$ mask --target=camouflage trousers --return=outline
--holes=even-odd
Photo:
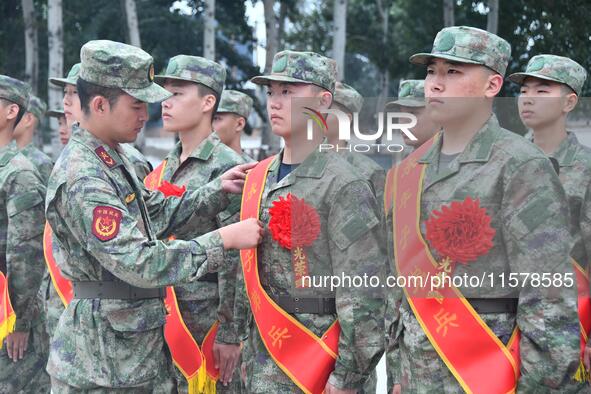
[[[187,327],[196,341],[201,345],[207,333],[211,327],[217,320],[217,309],[219,300],[218,298],[203,300],[179,300],[178,302],[182,317]],[[232,382],[227,386],[223,386],[218,380],[216,387],[216,392],[232,394],[241,393],[240,368],[240,362],[237,367],[232,378]],[[177,382],[178,392],[184,394],[188,394],[188,388],[187,381],[178,368],[175,367],[175,375]]]
[[[149,394],[154,393],[161,394],[171,394],[176,393],[175,384],[172,378],[168,377],[166,379],[160,380],[154,380],[144,385],[135,387],[125,388],[108,388],[100,387],[89,389],[82,389],[71,386],[55,378],[51,378],[51,390],[52,394],[103,394],[112,393]]]
[[[55,288],[48,273],[46,278],[44,277],[40,290],[40,297],[43,301],[43,307],[44,309],[46,322],[45,323],[48,336],[51,339],[59,321],[59,319],[64,310],[64,305]]]
[[[0,394],[11,394],[20,393],[24,394],[33,393],[49,393],[50,390],[49,377],[45,370],[48,355],[47,352],[47,339],[44,324],[40,323],[31,329],[29,337],[29,343],[23,359],[15,363],[8,356],[5,345],[0,351]]]

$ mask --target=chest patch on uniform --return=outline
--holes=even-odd
[[[107,206],[96,206],[93,211],[92,233],[101,241],[107,241],[116,237],[120,229],[120,224],[122,216],[122,212],[115,208]]]
[[[111,168],[115,165],[115,161],[104,148],[104,147],[101,146],[97,148],[96,147],[95,152],[100,159],[110,168]]]

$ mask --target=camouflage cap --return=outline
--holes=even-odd
[[[39,98],[37,96],[31,95],[29,101],[27,111],[33,114],[40,122],[45,116],[45,114],[47,109],[47,105]]]
[[[333,93],[335,88],[336,78],[336,63],[334,60],[313,52],[302,52],[286,50],[277,53],[274,57],[272,67],[271,74],[264,76],[257,76],[251,79],[251,82],[262,85],[268,85],[270,81],[314,84],[323,88]]]
[[[31,88],[28,84],[24,82],[14,78],[4,75],[0,75],[0,98],[10,101],[16,104],[25,109],[27,108],[29,100]]]
[[[577,95],[580,95],[587,76],[587,72],[580,64],[569,58],[555,55],[548,55],[544,54],[535,56],[531,58],[526,67],[525,72],[514,73],[509,76],[510,80],[521,85],[526,77],[533,77],[565,84],[575,91]]]
[[[135,98],[141,101],[150,103],[162,101],[171,96],[171,93],[153,82],[154,78],[154,71],[153,58],[143,50],[134,46],[107,40],[94,40],[86,43],[81,50],[81,65],[79,78],[103,87],[118,88]]]
[[[220,104],[218,108],[217,112],[221,113],[225,112],[234,113],[247,119],[253,107],[253,99],[246,94],[235,90],[224,90],[221,96]]]
[[[426,65],[432,58],[438,58],[463,63],[483,65],[504,76],[508,64],[511,52],[511,47],[509,43],[495,34],[476,28],[465,26],[455,26],[442,29],[436,36],[431,53],[419,53],[410,57],[410,62],[416,64],[421,64]]]
[[[386,103],[386,106],[391,106],[395,105],[409,107],[425,107],[424,80],[401,80],[399,85],[398,94],[398,100],[393,101]]]
[[[341,82],[337,82],[335,87],[335,91],[333,99],[333,102],[338,104],[344,107],[352,113],[356,112],[360,112],[363,106],[364,99],[359,92],[352,87],[346,84]]]
[[[226,72],[225,67],[218,63],[202,57],[185,55],[177,55],[169,60],[168,65],[164,74],[160,74],[155,77],[158,83],[162,83],[167,79],[173,79],[193,82],[202,84],[210,88],[220,95],[222,93],[226,77]]]
[[[65,117],[65,114],[63,109],[51,109],[46,112],[47,116],[56,118]]]
[[[77,80],[79,76],[81,63],[75,63],[70,70],[65,78],[54,78],[56,77],[49,78],[49,82],[57,86],[63,87],[68,84],[71,85],[76,85]]]

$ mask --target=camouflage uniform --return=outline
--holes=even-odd
[[[53,161],[43,152],[35,146],[33,142],[21,149],[21,153],[33,163],[40,174],[44,182],[46,183],[51,173],[53,166]],[[40,125],[45,115],[46,109],[46,104],[37,97],[32,95],[29,101],[27,112],[33,113]]]
[[[148,193],[140,184],[131,164],[118,148],[109,147],[86,130],[78,129],[58,159],[48,186],[46,209],[47,219],[55,233],[54,242],[58,243],[65,256],[57,262],[65,277],[76,283],[82,281],[114,281],[120,285],[129,286],[135,292],[195,280],[209,272],[213,272],[223,265],[224,251],[219,231],[192,240],[164,242],[156,240],[153,229],[174,228],[195,216],[213,216],[226,207],[228,200],[218,180],[203,186],[198,191],[188,192],[181,198],[166,198],[159,192]],[[172,392],[174,385],[168,352],[164,342],[163,329],[166,312],[161,298],[151,292],[151,297],[131,299],[74,298],[62,315],[53,337],[47,369],[52,378],[52,387],[57,393],[78,391],[101,392],[116,388],[127,392]],[[137,47],[105,40],[87,42],[81,49],[82,64],[80,78],[102,86],[117,87],[143,102],[155,102],[169,97],[169,93],[152,82],[152,57]],[[114,218],[110,221],[101,216],[107,214]]]
[[[196,342],[201,345],[209,330],[216,321],[220,322],[215,342],[229,344],[240,344],[244,331],[245,321],[238,322],[234,320],[234,309],[236,278],[239,261],[239,253],[231,250],[228,254],[227,265],[219,273],[188,284],[175,287],[179,306],[184,321]],[[181,163],[182,146],[180,141],[166,159],[166,166],[162,179],[192,189],[215,179],[231,168],[243,162],[239,155],[230,148],[222,143],[216,134],[212,133],[198,145],[185,161]],[[194,56],[179,55],[172,58],[165,75],[160,75],[156,78],[163,81],[169,78],[180,79],[205,85],[220,95],[226,76],[225,68],[219,64],[203,58]],[[230,196],[230,206],[215,217],[199,217],[187,222],[171,232],[160,233],[158,238],[165,239],[172,235],[179,239],[191,239],[237,221],[239,217],[241,199],[239,195]],[[225,387],[218,381],[217,392],[237,393],[240,389],[239,371],[237,367],[231,384]],[[178,369],[176,369],[178,392],[188,393],[186,380]]]
[[[355,168],[363,178],[369,181],[373,189],[378,202],[382,202],[385,182],[385,170],[373,160],[361,153],[343,151],[343,157]],[[340,105],[351,113],[360,112],[362,108],[364,99],[355,89],[348,85],[337,81],[333,102]]]
[[[570,256],[588,272],[591,253],[587,249],[591,243],[591,184],[591,149],[581,144],[574,133],[567,132],[567,136],[550,156],[557,161],[559,168],[559,178],[567,196],[570,214],[570,228],[574,243]],[[587,76],[586,70],[576,62],[571,59],[554,55],[536,55],[528,62],[525,72],[510,74],[509,79],[514,82],[520,84],[528,77],[552,81],[564,84],[572,89],[576,94],[580,95]],[[564,390],[574,391],[577,387],[580,391],[588,390],[587,384],[577,384],[574,380],[569,386],[563,386]],[[533,134],[530,139],[533,143]]]
[[[491,225],[496,231],[491,250],[468,265],[458,264],[452,275],[480,276],[486,273],[573,273],[568,257],[571,241],[568,229],[568,207],[565,194],[549,160],[536,148],[517,135],[500,127],[493,114],[460,154],[445,168],[439,168],[441,139],[419,161],[427,166],[420,206],[421,234],[425,237],[425,222],[433,211],[452,201],[462,201],[468,196],[478,199],[491,219]],[[575,286],[549,290],[529,284],[521,288],[517,302],[517,313],[508,312],[481,314],[481,318],[505,345],[517,325],[520,329],[521,376],[518,382],[518,391],[531,392],[551,391],[570,378],[578,361],[578,325]],[[389,306],[388,313],[396,320],[387,328],[391,341],[388,348],[391,373],[395,383],[401,383],[403,392],[420,393],[459,393],[464,391],[431,344],[405,298]],[[483,65],[503,75],[510,53],[509,44],[493,34],[469,27],[444,28],[436,37],[432,54],[423,54],[412,56],[410,61],[424,63],[431,57]],[[459,288],[465,297],[514,298],[513,288],[501,287],[497,281],[493,288],[488,282],[480,288]],[[441,258],[432,248],[435,259]]]
[[[5,347],[0,350],[0,392],[5,393],[49,392],[49,380],[44,368],[47,357],[42,319],[42,312],[36,295],[39,289],[43,272],[42,234],[44,221],[43,206],[45,187],[34,165],[19,152],[14,141],[0,148],[0,226],[0,270],[6,274],[11,301],[16,317],[15,332],[29,332],[28,347],[24,354],[24,358],[15,363],[9,358]],[[0,97],[18,105],[22,108],[26,108],[29,98],[29,87],[22,82],[0,74]]]
[[[274,202],[290,193],[297,197],[302,198],[319,213],[321,234],[307,249],[309,276],[372,275],[382,277],[387,265],[379,240],[383,235],[378,203],[370,186],[345,159],[334,152],[316,152],[311,154],[294,170],[278,182],[278,176],[282,152],[272,161],[262,195],[259,219],[268,226],[270,218],[269,209]],[[288,295],[298,297],[335,297],[336,314],[295,313],[291,315],[320,337],[338,317],[342,330],[339,338],[338,359],[328,382],[336,387],[360,389],[378,362],[383,352],[383,300],[381,290],[341,287],[332,292],[327,288],[295,289],[294,273],[291,252],[280,246],[267,231],[258,249],[259,273],[263,287],[270,296]],[[311,52],[282,51],[275,55],[271,75],[256,77],[252,81],[263,85],[273,81],[311,83],[333,92],[335,82],[335,65],[333,61]],[[266,349],[254,323],[247,344],[252,357],[246,362],[247,392],[258,393],[297,393],[302,392],[275,363]]]

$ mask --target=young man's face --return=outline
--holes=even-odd
[[[236,114],[228,112],[219,112],[214,115],[212,125],[217,134],[223,143],[227,145],[234,141],[234,139],[238,137],[244,128],[244,118]]]
[[[436,123],[431,119],[425,107],[405,107],[401,106],[399,109],[400,112],[412,114],[416,117],[417,123],[415,127],[409,129],[418,140],[414,141],[407,137],[405,133],[401,133],[405,144],[414,148],[416,148],[420,146],[430,139],[438,130]],[[403,122],[407,120],[402,120]]]
[[[315,109],[319,109],[323,106],[327,108],[330,104],[330,99],[326,103],[321,103],[321,98],[325,92],[330,97],[330,93],[324,91],[311,84],[297,83],[288,83],[271,81],[267,89],[267,110],[272,130],[274,134],[284,138],[289,137],[293,131],[301,132],[305,132],[307,125],[308,116],[304,115],[305,110],[304,106],[309,106]],[[294,98],[302,98],[319,99],[317,100],[299,100],[292,102]]]
[[[118,99],[112,106],[109,106],[109,112],[104,116],[103,120],[105,124],[108,135],[105,136],[112,141],[119,143],[127,143],[134,142],[141,131],[148,118],[147,104],[124,93]]]
[[[68,126],[67,121],[65,116],[61,116],[59,117],[58,118],[58,128],[59,138],[62,145],[66,145],[68,142],[70,138],[71,134],[71,128]]]
[[[64,112],[68,126],[71,128],[74,123],[79,122],[82,117],[82,113],[81,106],[79,98],[77,91],[76,85],[66,84],[64,87],[64,95],[63,100]]]
[[[162,102],[162,115],[163,127],[166,131],[173,132],[182,132],[192,130],[203,119],[203,106],[205,97],[200,97],[198,87],[196,83],[186,81],[166,80],[163,87],[174,95]]]
[[[484,66],[471,64],[458,63],[436,58],[427,66],[427,75],[425,79],[425,94],[429,115],[435,123],[442,124],[455,121],[469,117],[483,106],[487,98],[492,98],[497,94],[500,87],[491,86],[491,79],[498,83],[498,77],[502,81],[502,77]]]
[[[524,81],[521,87],[518,102],[519,113],[522,121],[526,126],[535,129],[544,125],[553,123],[565,113],[565,107],[566,99],[568,95],[564,85],[556,82],[536,78],[528,77]],[[569,94],[575,95],[575,92]]]

